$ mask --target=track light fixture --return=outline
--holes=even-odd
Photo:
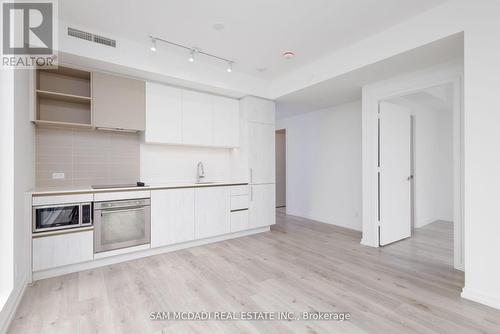
[[[212,54],[202,51],[194,47],[190,47],[176,43],[151,35],[148,36],[151,40],[151,51],[157,51],[157,43],[158,41],[162,42],[184,49],[189,51],[189,55],[188,62],[195,62],[195,56],[199,54],[199,55],[203,55],[209,57],[225,62],[227,64],[226,71],[231,74],[234,61],[229,59],[228,59]]]

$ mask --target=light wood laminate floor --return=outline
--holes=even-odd
[[[357,232],[292,216],[286,216],[281,209],[277,214],[277,224],[270,232],[231,240],[40,281],[28,287],[9,333],[284,333],[500,333],[500,311],[459,298],[463,282],[463,273],[452,268],[452,223],[434,223],[418,230],[412,238],[380,249],[369,248],[359,245],[361,234]],[[352,320],[344,322],[320,321],[277,321],[231,322],[202,321],[181,322],[148,320],[151,311],[244,311],[343,311],[351,313]]]

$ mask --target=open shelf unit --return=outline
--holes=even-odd
[[[38,125],[62,126],[75,127],[92,127],[92,76],[91,72],[63,67],[60,66],[57,70],[37,69],[35,75],[35,98],[36,96],[34,122]]]

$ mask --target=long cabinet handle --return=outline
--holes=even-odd
[[[253,184],[253,168],[250,168],[250,183]]]
[[[250,191],[251,189],[250,196],[250,200],[253,201],[253,186],[250,186]]]

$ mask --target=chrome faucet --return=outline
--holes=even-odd
[[[197,165],[197,183],[203,182],[202,181],[205,177],[204,168],[203,164],[200,160]]]

